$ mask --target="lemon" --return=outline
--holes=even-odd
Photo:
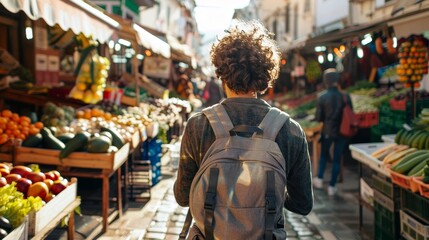
[[[85,91],[83,95],[82,101],[86,103],[91,103],[92,101],[93,95],[92,91],[88,89],[88,90]]]
[[[86,84],[82,82],[78,82],[77,84],[76,82],[76,88],[81,91],[85,91],[87,87],[87,85]]]
[[[69,94],[70,97],[75,99],[82,100],[84,95],[84,92],[80,90],[75,87],[74,87]]]

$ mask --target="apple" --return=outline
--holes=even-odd
[[[45,202],[48,202],[52,200],[55,196],[52,192],[49,192],[44,199]]]
[[[55,181],[56,179],[55,180],[56,177],[54,173],[52,172],[45,172],[47,173],[43,173],[45,174],[45,178],[50,180]]]
[[[0,176],[3,176],[4,177],[10,174],[10,170],[7,168],[0,168]]]
[[[54,181],[58,180],[61,176],[61,175],[58,171],[54,170],[53,170],[51,171],[50,171],[46,173],[45,174],[46,178],[49,179],[53,180]]]
[[[47,185],[48,189],[50,189],[54,183],[55,182],[50,179],[45,179],[43,182]]]
[[[18,189],[17,190],[21,192],[25,195],[29,189],[29,188],[32,184],[31,180],[30,180],[26,178],[21,178],[17,180],[16,181],[16,186],[14,186]]]
[[[45,174],[41,172],[31,172],[25,177],[27,178],[33,182],[34,183],[39,182],[43,182],[45,179]]]
[[[25,178],[30,172],[31,172],[33,171],[29,168],[25,166],[14,166],[10,171],[11,174],[14,173],[18,174]]]
[[[67,183],[65,183],[62,181],[55,181],[53,185],[51,186],[50,190],[53,194],[57,195],[61,192],[67,187]]]
[[[33,196],[34,197],[40,197],[41,199],[45,199],[49,192],[49,190],[47,186],[44,182],[39,182],[32,184],[29,188],[27,192],[27,197]]]
[[[12,184],[10,183],[15,182],[22,177],[20,176],[22,175],[17,174],[10,174],[5,177],[8,184]]]
[[[2,187],[8,184],[6,180],[6,178],[2,177],[0,177],[0,187]]]
[[[9,166],[7,164],[1,163],[0,164],[0,169],[9,169]]]

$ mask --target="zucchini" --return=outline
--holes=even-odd
[[[410,170],[407,174],[407,176],[419,176],[423,174],[425,166],[426,166],[427,160],[428,159],[425,159],[420,162]]]
[[[401,159],[400,158],[400,162],[395,165],[398,165],[403,164],[412,159],[419,156],[424,154],[429,153],[429,151],[427,150],[418,150],[416,151],[406,155]]]
[[[76,135],[72,133],[65,133],[57,136],[56,136],[59,140],[65,144],[71,140]]]
[[[108,137],[104,136],[100,136],[89,139],[88,148],[87,151],[90,153],[107,153],[111,145],[111,141]]]
[[[43,144],[44,148],[49,149],[61,150],[65,148],[65,144],[55,137],[48,128],[45,127],[41,129],[40,132],[43,138]]]
[[[101,127],[100,130],[102,132],[106,131],[110,133],[112,136],[112,145],[118,148],[119,150],[125,143],[125,142],[122,136],[117,132],[115,130],[104,127]]]
[[[403,163],[402,162],[399,164],[393,167],[392,168],[393,171],[403,174],[403,173],[407,173],[417,165],[421,162],[429,158],[429,153],[425,153],[427,154],[420,155]]]
[[[59,156],[61,160],[62,159],[65,158],[71,154],[73,152],[78,150],[88,144],[88,139],[89,141],[90,134],[86,132],[80,132],[82,133],[77,133],[72,139],[65,144],[65,148],[61,151]]]
[[[406,132],[407,131],[403,128],[401,128],[397,133],[395,137],[394,143],[395,142],[396,144],[400,144],[401,143],[401,139],[402,139]]]
[[[41,134],[39,133],[36,134],[28,136],[24,141],[23,139],[22,146],[25,147],[36,147],[40,145],[43,141],[43,138]]]

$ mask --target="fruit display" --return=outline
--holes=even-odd
[[[398,80],[401,82],[417,82],[423,80],[423,75],[428,73],[428,64],[427,47],[422,37],[416,37],[411,37],[405,41],[400,44],[398,53],[399,63],[396,69],[398,76]]]
[[[26,116],[22,116],[7,109],[1,110],[0,119],[0,145],[7,143],[9,140],[16,139],[24,140],[30,135],[39,133],[41,128],[44,126],[42,122],[38,122],[32,123],[30,118]]]
[[[67,106],[58,106],[51,102],[47,102],[44,106],[43,110],[43,114],[41,117],[41,122],[45,125],[43,126],[52,127],[64,127],[69,125],[73,120],[75,116],[75,110],[73,107]]]
[[[322,72],[318,62],[313,59],[312,59],[307,63],[306,67],[305,72],[308,82],[313,84],[317,82],[318,79],[322,76]]]
[[[103,96],[103,92],[106,86],[106,79],[107,79],[110,66],[109,60],[105,57],[100,56],[97,52],[97,42],[81,34],[76,37],[78,42],[80,43],[81,54],[80,59],[75,71],[77,77],[75,85],[69,94],[69,97],[80,100],[89,104],[94,104],[102,100]]]

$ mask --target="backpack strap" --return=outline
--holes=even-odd
[[[259,126],[263,131],[263,138],[268,139],[275,141],[276,138],[278,133],[285,123],[289,117],[289,115],[279,110],[278,108],[272,107],[266,115],[262,121]]]
[[[266,191],[265,195],[266,203],[265,229],[265,240],[269,240],[273,239],[274,221],[275,223],[276,207],[275,184],[275,182],[274,171],[267,171],[266,174],[267,179],[266,180]]]
[[[214,212],[216,197],[217,187],[218,181],[219,169],[217,168],[211,168],[210,171],[208,186],[208,190],[207,190],[205,199],[204,208],[204,214],[205,218],[204,221],[205,239],[210,240],[214,240],[213,228],[214,216]]]
[[[214,132],[217,139],[222,138],[224,138],[230,136],[230,135],[229,131],[234,127],[225,109],[222,105],[223,104],[216,104],[212,106],[204,109],[202,111],[209,121],[210,124]]]

